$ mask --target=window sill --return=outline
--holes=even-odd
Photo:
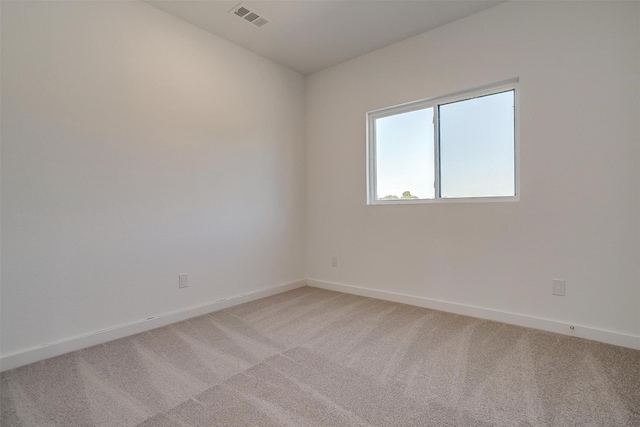
[[[449,198],[429,199],[404,199],[380,200],[368,201],[367,205],[373,206],[374,205],[403,205],[426,204],[437,204],[460,203],[485,203],[508,202],[519,202],[520,198],[517,194],[516,196],[480,197]]]

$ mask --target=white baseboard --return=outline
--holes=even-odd
[[[66,339],[52,343],[3,356],[0,359],[0,372],[8,370],[74,351],[136,334],[198,316],[287,291],[306,286],[306,279],[294,282],[271,287],[247,293],[176,311],[121,325]]]
[[[640,337],[602,330],[576,324],[570,324],[557,321],[488,309],[480,307],[447,302],[420,297],[341,284],[320,281],[311,279],[307,279],[308,286],[378,299],[396,302],[479,318],[542,330],[601,342],[640,350]],[[574,329],[570,329],[572,325]]]
[[[74,351],[143,332],[191,318],[298,288],[308,285],[314,287],[422,307],[479,318],[543,330],[640,350],[640,337],[574,324],[570,324],[557,321],[498,311],[475,306],[466,305],[402,294],[322,281],[308,279],[282,285],[271,287],[189,308],[90,333],[10,354],[0,357],[0,371],[8,370]],[[574,326],[573,332],[569,326]]]

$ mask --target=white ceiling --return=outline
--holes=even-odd
[[[203,29],[303,74],[309,74],[473,14],[498,4],[503,1],[422,0],[406,1],[402,0],[372,1],[365,0],[345,1],[326,0],[270,1],[242,1],[248,8],[267,18],[270,22],[259,28],[229,13],[240,1],[218,1],[149,0],[145,2]]]

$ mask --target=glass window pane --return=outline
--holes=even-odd
[[[434,182],[434,143],[433,108],[429,108],[376,119],[375,123],[376,141],[376,155],[377,199],[383,200],[392,199],[430,199],[435,197]]]
[[[515,185],[514,90],[500,93],[443,105],[439,106],[440,160],[440,177],[441,197],[470,197],[515,196]]]

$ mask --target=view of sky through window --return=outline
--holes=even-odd
[[[411,112],[384,117],[376,120],[376,155],[377,177],[377,191],[379,199],[390,198],[402,198],[404,192],[409,191],[410,195],[422,199],[435,198],[434,181],[434,143],[433,108],[428,108]]]
[[[439,160],[440,198],[495,197],[515,195],[515,90],[508,91],[438,105]],[[437,194],[434,184],[436,175],[434,136],[434,107],[430,107],[375,119],[376,175],[377,199],[383,200],[404,199],[434,199]]]
[[[441,197],[472,197],[515,196],[514,161],[514,91],[500,93],[443,105],[439,106],[440,158]]]

